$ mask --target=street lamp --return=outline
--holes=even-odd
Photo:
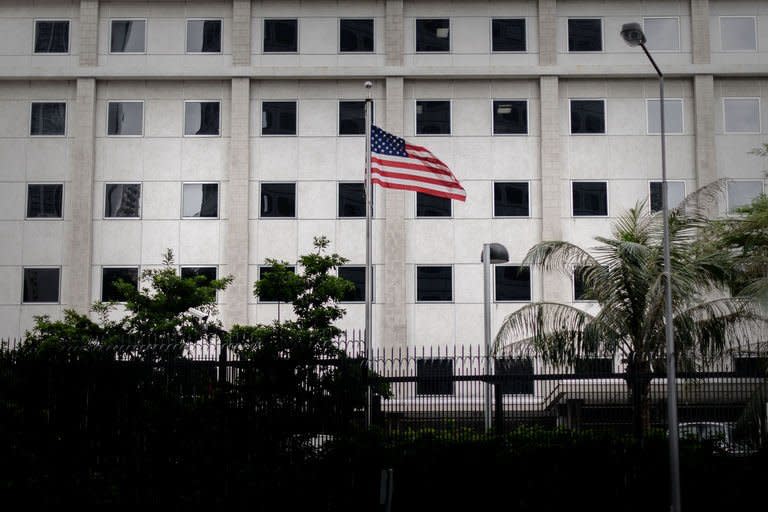
[[[481,258],[484,270],[484,335],[486,359],[486,375],[490,375],[494,372],[491,363],[491,351],[492,353],[491,340],[491,264],[505,263],[509,261],[509,257],[507,249],[501,244],[497,243],[484,243]],[[492,408],[491,395],[492,387],[490,382],[486,382],[485,390],[484,417],[485,433],[490,432],[491,428],[492,417],[491,412]]]
[[[665,139],[664,98],[664,75],[646,48],[646,37],[639,23],[628,23],[623,25],[620,33],[625,42],[630,46],[640,46],[652,64],[659,78],[660,98],[660,125],[662,180],[663,249],[665,289],[665,324],[667,371],[667,396],[669,431],[670,486],[671,508],[672,512],[681,512],[679,458],[679,438],[677,412],[676,372],[673,332],[669,227],[668,206],[668,187],[666,171]]]

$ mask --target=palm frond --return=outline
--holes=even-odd
[[[537,244],[530,249],[523,260],[522,264],[530,266],[541,266],[545,271],[556,270],[568,274],[572,271],[573,267],[589,266],[597,264],[596,260],[588,252],[572,243],[561,241],[545,241]]]

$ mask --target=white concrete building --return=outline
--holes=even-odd
[[[160,264],[165,248],[172,248],[182,269],[235,276],[234,284],[219,298],[224,324],[266,322],[276,317],[276,304],[250,293],[266,257],[293,261],[310,249],[314,235],[326,235],[352,265],[364,265],[364,219],[359,217],[365,148],[359,116],[364,80],[372,80],[376,125],[429,148],[450,166],[469,194],[466,203],[420,202],[413,192],[376,190],[374,234],[374,334],[377,347],[482,344],[482,243],[500,242],[510,250],[511,265],[518,264],[530,246],[543,239],[564,239],[589,246],[624,209],[647,197],[661,176],[658,128],[658,85],[654,71],[640,49],[627,47],[618,34],[623,22],[643,23],[652,53],[666,74],[668,171],[673,195],[686,193],[719,178],[728,178],[730,206],[746,202],[763,190],[765,162],[747,153],[768,139],[768,5],[762,0],[509,0],[503,1],[433,0],[0,0],[0,337],[21,336],[39,314],[59,316],[66,307],[85,311],[93,300],[115,298],[108,281]],[[499,269],[492,318],[497,327],[506,314],[529,300],[577,301],[569,279],[532,273],[529,283]],[[363,303],[351,301],[342,327],[363,328]]]

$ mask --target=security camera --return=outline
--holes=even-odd
[[[372,88],[373,85],[371,81],[366,81],[364,84],[365,88],[369,89]]]
[[[194,308],[190,308],[189,307],[188,312],[195,317],[202,320],[204,322],[206,322],[209,316],[208,314],[198,309]]]

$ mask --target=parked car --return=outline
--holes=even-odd
[[[711,442],[715,453],[730,455],[748,455],[756,451],[743,443],[736,441],[733,436],[734,428],[734,424],[726,422],[687,422],[685,423],[679,423],[679,438],[682,440],[695,440],[701,442]]]

